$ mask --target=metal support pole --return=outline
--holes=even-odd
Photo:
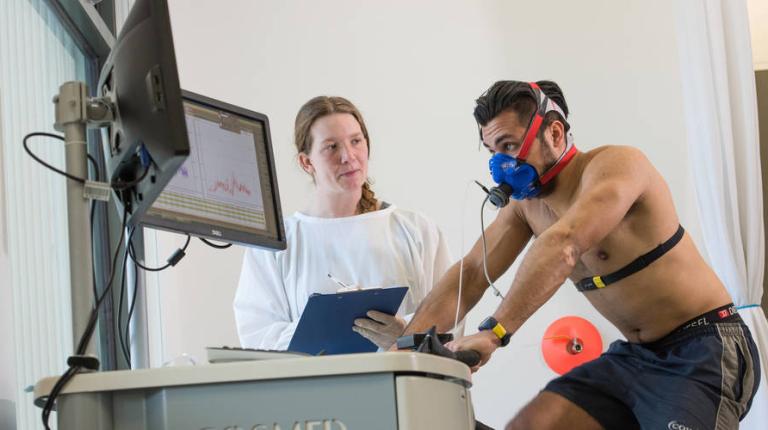
[[[84,193],[84,184],[67,178],[67,188],[68,222],[71,300],[72,307],[73,349],[76,349],[80,335],[85,331],[93,305],[91,297],[94,290],[92,274],[92,246],[89,214],[90,204]],[[86,85],[81,82],[67,82],[62,85],[58,96],[53,99],[56,105],[56,129],[65,133],[66,172],[76,177],[87,178],[87,147],[86,143],[87,111],[86,104],[87,98]],[[85,354],[94,354],[94,344],[91,338]]]

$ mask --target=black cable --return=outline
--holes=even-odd
[[[157,268],[150,268],[143,265],[137,262],[137,260],[135,256],[135,251],[132,245],[133,244],[129,244],[129,248],[128,249],[130,256],[132,260],[133,261],[139,265],[139,267],[146,271],[153,271],[151,272],[161,271],[166,269],[171,266],[169,262],[165,265]]]
[[[57,139],[62,141],[66,141],[64,137],[50,133],[40,132],[34,132],[26,135],[23,139],[23,145],[26,152],[36,161],[49,169],[54,171],[80,183],[85,183],[86,179],[75,176],[56,168],[44,161],[31,151],[27,143],[27,140],[32,137],[48,137]],[[86,154],[89,160],[92,164],[97,174],[97,181],[99,174],[98,164],[96,161],[90,154]]]
[[[30,150],[27,140],[33,137],[47,137],[65,141],[64,137],[55,134],[43,132],[34,132],[26,135],[23,139],[23,146],[28,155],[36,161],[47,168],[68,178],[82,184],[86,182],[85,178],[78,177],[57,168],[44,161]],[[128,182],[114,182],[110,183],[111,187],[119,191],[128,189],[138,184],[145,179],[151,169],[149,165],[148,165],[138,179]],[[89,160],[93,163],[97,171],[98,171],[96,160],[92,156],[87,155]]]
[[[122,335],[122,320],[123,298],[125,294],[127,271],[127,261],[129,254],[127,248],[123,260],[123,267],[121,279],[121,283],[118,308],[117,329],[119,346],[130,369],[130,353],[128,348]],[[130,240],[135,230],[135,227],[130,230],[128,237],[128,242],[130,245]]]
[[[128,250],[130,254],[131,258],[137,266],[146,271],[155,272],[161,271],[175,265],[185,256],[185,252],[190,243],[191,237],[188,233],[187,238],[185,243],[183,247],[177,250],[171,257],[167,259],[167,263],[163,266],[157,268],[153,268],[147,267],[138,262],[135,256],[135,250],[131,241],[128,245]]]
[[[125,359],[130,369],[131,366],[130,339],[130,325],[138,293],[138,268],[148,271],[160,271],[176,265],[183,257],[192,237],[187,234],[187,239],[183,247],[179,249],[167,260],[167,264],[158,268],[150,268],[139,263],[135,257],[135,250],[132,240],[137,227],[133,227],[129,233],[127,243],[127,251],[125,255],[123,277],[121,287],[118,311],[118,331],[119,342]],[[125,281],[127,266],[127,258],[130,255],[135,267],[134,282],[134,287],[124,331],[121,323],[122,317],[123,299],[125,288]]]
[[[232,243],[222,244],[217,244],[210,241],[204,238],[200,237],[199,238],[200,240],[207,245],[214,248],[219,249],[224,249],[228,248],[232,246]]]
[[[70,379],[82,369],[82,366],[75,364],[73,358],[84,355],[94,331],[98,317],[98,310],[111,289],[116,272],[115,267],[119,253],[125,237],[124,233],[127,225],[127,220],[128,212],[124,211],[120,238],[113,258],[110,272],[109,281],[101,295],[97,297],[97,299],[92,309],[89,321],[79,341],[75,356],[69,357],[68,362],[69,367],[59,379],[47,397],[42,413],[42,420],[46,430],[50,430],[48,422],[49,416],[53,408],[56,398]]]
[[[130,344],[131,346],[130,337],[130,321],[131,321],[137,298],[139,285],[138,280],[138,265],[134,260],[134,284],[133,297],[130,305],[125,328],[125,339],[127,339],[127,343],[128,361],[129,368],[131,368],[131,357]]]
[[[97,321],[98,313],[96,312],[112,287],[116,273],[117,273],[116,269],[117,259],[119,255],[120,248],[124,242],[125,236],[125,231],[127,224],[127,218],[128,214],[127,210],[124,210],[123,222],[121,229],[121,235],[114,255],[112,260],[112,264],[110,272],[109,281],[105,289],[99,297],[92,311],[87,330],[80,339],[77,350],[77,355],[82,355],[86,351],[88,343],[93,333],[93,330]]]
[[[96,176],[95,180],[98,181],[100,178],[100,171],[98,165],[98,164],[95,158],[89,154],[86,154],[88,161],[90,161],[93,165],[94,171],[95,169]]]
[[[121,247],[124,241],[125,237],[124,231],[127,224],[127,211],[124,212],[121,235],[114,255],[112,261],[109,279],[108,283],[101,295],[97,299],[92,310],[88,325],[79,342],[77,350],[77,355],[83,355],[87,349],[87,345],[90,341],[98,318],[98,310],[112,287],[116,272],[116,266]]]
[[[151,169],[147,165],[144,171],[139,178],[129,182],[120,182],[116,181],[111,184],[113,188],[120,191],[128,189],[133,187],[138,184],[145,179]]]
[[[124,341],[122,337],[122,309],[124,292],[125,288],[125,284],[124,279],[121,283],[118,308],[117,326],[118,340],[118,345],[125,361],[128,363],[130,359],[129,360],[128,354]],[[126,276],[124,272],[123,277]]]
[[[125,257],[124,264],[123,277],[121,285],[120,297],[118,311],[118,332],[119,341],[124,357],[130,369],[131,366],[130,339],[130,325],[138,293],[138,268],[148,271],[161,271],[173,266],[180,261],[183,257],[191,239],[191,235],[187,235],[187,239],[183,247],[177,250],[168,260],[167,264],[158,268],[149,268],[139,263],[135,257],[135,250],[132,239],[137,227],[135,227],[130,230],[128,237],[127,251]],[[123,298],[125,289],[125,281],[127,266],[127,258],[130,255],[135,267],[134,282],[134,286],[124,331],[121,323],[122,319]]]
[[[90,220],[91,239],[92,259],[93,257],[93,238],[94,220],[95,210],[96,206],[94,201],[91,201],[90,214],[89,218]],[[94,301],[98,295],[96,279],[96,272],[95,265],[92,264],[92,290]]]
[[[96,205],[97,201],[91,199],[90,206],[90,221],[91,239],[92,259],[94,246],[93,248],[94,227],[95,221],[94,221]],[[95,172],[95,178],[97,182],[100,178],[100,171],[97,163],[94,157],[89,154],[87,154],[88,159],[93,165]],[[95,265],[92,265],[92,277],[93,295],[95,300],[98,295],[97,289],[96,274]]]
[[[69,367],[56,383],[49,394],[42,412],[42,418],[45,430],[50,430],[49,423],[48,425],[49,416],[53,409],[53,403],[56,398],[69,380],[82,369],[78,366],[73,367]]]
[[[51,165],[44,161],[32,152],[28,147],[27,140],[32,137],[46,137],[58,139],[62,141],[66,141],[64,137],[50,133],[40,132],[34,132],[26,135],[23,139],[23,146],[25,150],[33,159],[47,168],[77,182],[84,184],[86,180],[82,178],[72,175],[57,168]]]
[[[90,217],[91,241],[92,257],[93,259],[93,249],[96,249],[93,245],[96,204],[99,202],[95,200],[91,200]],[[100,181],[101,177],[101,174],[98,163],[94,157],[89,154],[86,154],[88,159],[92,164],[95,174],[95,181]],[[98,295],[96,278],[96,274],[95,265],[92,265],[92,274],[93,292],[94,299],[95,301]]]

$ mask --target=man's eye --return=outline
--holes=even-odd
[[[333,144],[326,145],[325,148],[327,150],[335,150],[337,148],[337,144],[333,143]]]
[[[356,145],[362,142],[362,139],[356,138],[357,139],[353,139],[352,142],[353,145]]]

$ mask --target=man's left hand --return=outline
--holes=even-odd
[[[500,345],[500,341],[494,333],[488,330],[485,330],[469,336],[462,337],[446,344],[446,347],[453,351],[470,350],[476,350],[480,355],[480,360],[479,364],[471,368],[472,372],[475,372],[490,359],[491,355]]]

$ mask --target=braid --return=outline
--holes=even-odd
[[[375,194],[371,188],[368,180],[362,185],[362,194],[360,199],[358,203],[358,210],[359,214],[363,214],[369,212],[375,211],[377,206],[377,199],[375,198]]]

